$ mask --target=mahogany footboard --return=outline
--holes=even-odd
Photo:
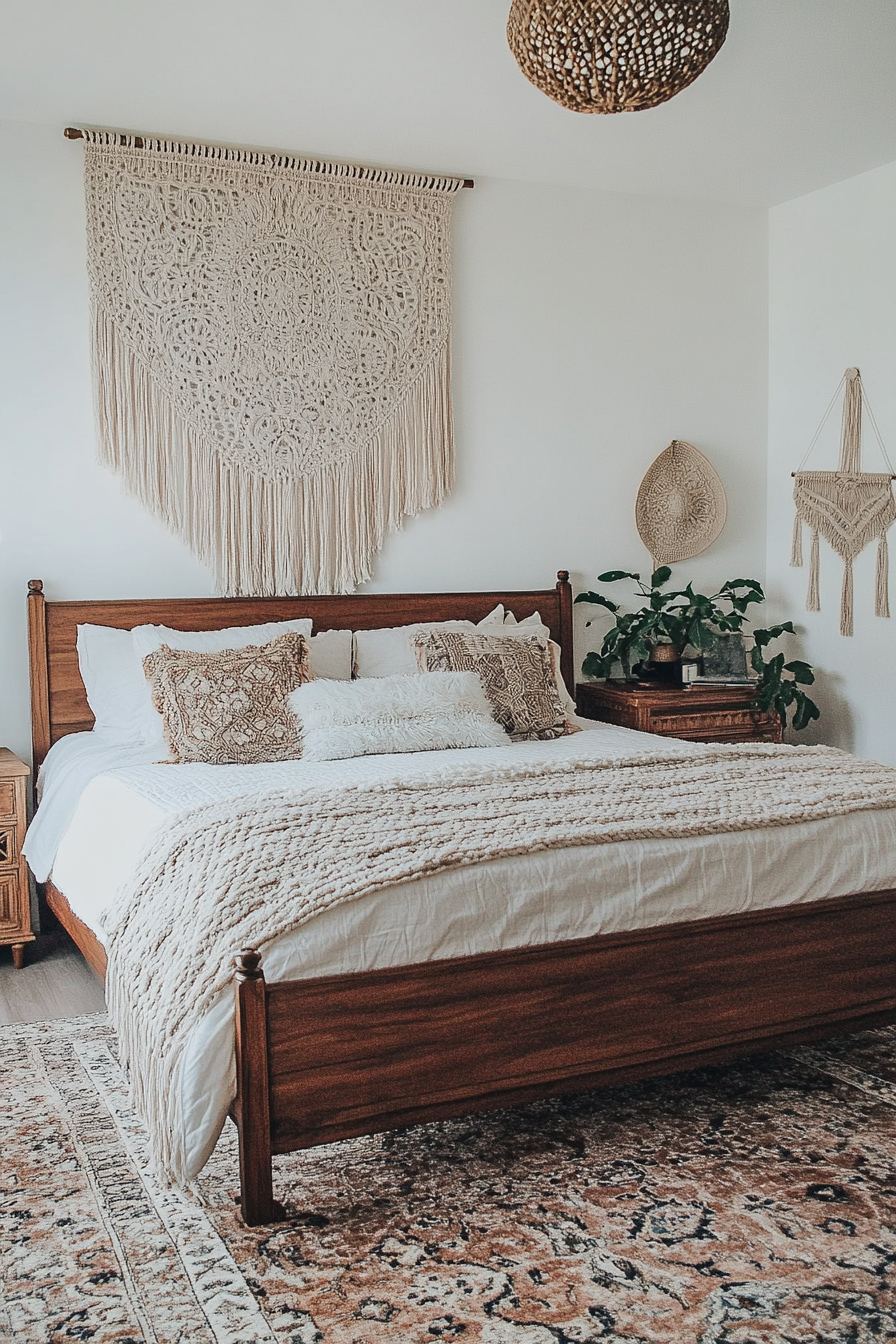
[[[896,1020],[896,889],[738,915],[375,971],[267,984],[258,951],[246,950],[237,957],[236,992],[238,1094],[233,1114],[239,1128],[242,1210],[250,1226],[284,1216],[273,1197],[271,1155],[346,1138],[732,1059],[736,1056]]]

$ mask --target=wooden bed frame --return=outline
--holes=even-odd
[[[287,1216],[273,1197],[272,1155],[344,1138],[733,1059],[738,1055],[896,1021],[896,889],[737,915],[374,971],[267,984],[256,949],[242,950],[236,958],[237,1097],[231,1112],[239,1131],[242,1212],[250,1226]],[[84,621],[126,628],[149,621],[192,631],[310,615],[316,628],[368,629],[426,619],[481,618],[499,601],[522,617],[538,609],[561,647],[563,676],[572,690],[572,609],[568,573],[560,571],[556,587],[544,591],[295,598],[46,602],[40,580],[29,583],[29,636],[35,773],[53,741],[94,724],[76,661],[76,625]],[[106,968],[103,947],[50,883],[47,902],[100,977]]]

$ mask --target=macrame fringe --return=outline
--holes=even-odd
[[[121,474],[128,489],[170,527],[213,571],[219,591],[226,596],[265,596],[346,593],[370,578],[370,566],[387,533],[400,527],[403,518],[443,503],[453,487],[453,430],[450,397],[449,353],[447,343],[411,387],[404,402],[359,453],[345,463],[302,478],[267,478],[226,463],[217,451],[185,423],[158,389],[141,361],[126,347],[101,309],[94,310],[93,361],[101,460]]]
[[[811,612],[820,610],[818,594],[819,536],[823,536],[848,567],[871,541],[878,541],[878,560],[875,611],[877,615],[888,616],[886,532],[896,519],[896,508],[889,474],[841,472],[797,472],[794,484],[795,516],[791,564],[799,564],[802,557],[801,530],[803,523],[812,529],[809,586],[806,605]],[[846,610],[846,596],[841,606]],[[841,625],[848,623],[844,615]]]
[[[890,614],[888,594],[888,575],[889,565],[887,536],[885,532],[880,539],[878,547],[876,569],[876,583],[875,616],[888,618]]]
[[[844,636],[852,636],[854,632],[853,625],[853,564],[851,558],[844,561],[844,570],[841,599],[841,610],[840,633]]]
[[[355,164],[307,158],[270,152],[194,142],[148,137],[130,133],[78,127],[85,144],[147,151],[198,160],[246,164],[258,167],[312,174],[333,178],[341,178],[383,186],[397,186],[452,193],[463,188],[464,179],[452,176],[424,174],[392,169],[384,169]]]
[[[819,533],[813,530],[811,543],[810,556],[809,581],[807,593],[806,606],[807,610],[816,612],[820,610],[819,581],[820,558],[819,551]]]
[[[798,512],[796,513],[794,519],[791,556],[790,563],[791,567],[802,567],[803,563],[802,536],[802,521]]]

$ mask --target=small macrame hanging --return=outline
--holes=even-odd
[[[873,539],[878,538],[875,615],[889,618],[887,532],[896,519],[896,502],[892,492],[893,470],[864,392],[858,368],[848,368],[794,477],[795,515],[791,566],[803,566],[802,523],[812,530],[808,589],[806,605],[809,611],[819,611],[819,537],[823,535],[844,562],[840,630],[845,637],[853,634],[853,560]],[[844,388],[840,463],[838,471],[808,471],[802,470],[835,404],[840,392]],[[861,472],[862,413],[863,402],[888,469],[887,473]]]

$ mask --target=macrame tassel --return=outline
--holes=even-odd
[[[820,611],[819,584],[819,569],[820,565],[819,548],[819,531],[813,530],[810,557],[809,583],[806,602],[806,608],[810,611]]]
[[[791,567],[802,567],[803,563],[802,536],[802,522],[799,513],[795,513],[792,543],[792,550],[790,563]]]
[[[887,536],[885,531],[880,537],[877,554],[876,577],[876,589],[875,612],[876,616],[889,618],[890,614],[888,595],[888,573],[889,565]]]
[[[841,620],[840,633],[844,636],[852,636],[854,632],[853,625],[853,566],[852,559],[848,558],[844,563],[844,571],[841,602]]]

